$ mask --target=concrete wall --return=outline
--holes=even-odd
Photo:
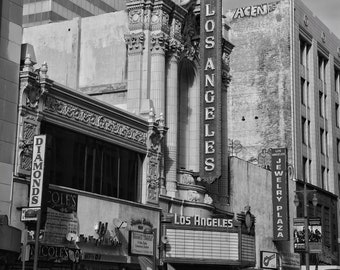
[[[16,0],[2,0],[0,3],[0,24],[1,28],[0,33],[0,215],[9,215],[12,187],[11,188],[14,159],[17,122],[17,111],[19,87],[19,65],[22,34],[22,1]]]
[[[255,230],[256,236],[256,249],[257,267],[259,267],[260,259],[260,252],[261,250],[277,252],[273,242],[273,222],[272,191],[272,183],[271,172],[254,165],[250,163],[235,157],[230,158],[230,188],[231,194],[230,201],[230,205],[234,212],[237,213],[244,211],[246,206],[251,206],[251,212],[256,218]]]
[[[126,91],[127,69],[127,58],[124,34],[128,33],[128,19],[125,11],[122,11],[85,18],[78,18],[68,21],[37,26],[24,29],[23,38],[23,42],[32,44],[34,48],[38,67],[46,60],[49,69],[48,75],[54,80],[73,89],[77,89],[94,96],[113,105],[122,104],[126,103],[126,95],[121,92]]]
[[[290,147],[291,139],[291,101],[290,62],[289,13],[290,9],[289,0],[231,10],[226,13],[226,22],[231,28],[229,32],[230,42],[235,45],[230,57],[230,71],[232,79],[228,92],[228,135],[230,140],[238,140],[243,147],[234,152],[239,158],[255,162],[261,149],[273,147]]]

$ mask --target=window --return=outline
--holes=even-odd
[[[302,77],[301,79],[301,102],[303,105],[307,105],[307,101],[306,103],[307,98],[306,93],[305,81]]]
[[[318,77],[321,81],[325,82],[326,74],[327,59],[323,56],[320,53],[318,56]]]
[[[305,41],[305,40],[300,37],[300,64],[308,68],[308,61],[310,46],[310,44]]]
[[[321,187],[324,188],[325,188],[326,180],[326,169],[323,165],[321,168]]]
[[[141,154],[70,130],[44,122],[42,124],[42,134],[49,135],[48,139],[47,156],[46,175],[49,179],[50,183],[113,197],[134,201],[138,201],[138,188],[139,170],[142,158]]]
[[[307,132],[306,128],[307,129],[306,125],[307,121],[306,118],[302,117],[302,142],[303,144],[307,144],[307,138],[306,134]]]
[[[308,174],[309,170],[308,165],[308,159],[305,157],[303,157],[303,180],[307,182],[308,182]]]
[[[335,90],[338,94],[340,90],[340,69],[336,68],[334,68],[334,76]]]
[[[325,154],[325,133],[324,129],[321,128],[320,131],[320,149],[322,154]]]
[[[338,137],[337,139],[337,162],[339,162],[340,164],[340,140]]]
[[[326,97],[327,99],[326,95],[323,94],[323,92],[319,91],[319,111],[320,117],[321,117],[325,118],[325,114],[326,102]]]
[[[335,113],[336,127],[339,127],[340,126],[340,122],[338,121],[340,121],[340,117],[339,112],[340,114],[339,105],[338,103],[335,103]]]

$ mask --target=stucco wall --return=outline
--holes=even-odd
[[[254,162],[262,148],[278,147],[282,146],[290,148],[291,138],[291,87],[290,68],[289,13],[290,9],[288,0],[261,5],[256,5],[241,9],[230,10],[225,14],[227,23],[230,27],[229,36],[231,42],[235,46],[230,56],[230,71],[232,79],[228,93],[228,133],[229,139],[238,140],[242,146],[236,152],[238,157]]]
[[[251,212],[256,218],[255,230],[256,236],[256,253],[258,268],[260,261],[260,250],[272,251],[276,251],[273,241],[273,225],[272,186],[271,172],[249,163],[235,157],[230,158],[230,191],[231,189],[230,205],[234,212],[237,213],[244,211],[246,206],[251,206]]]

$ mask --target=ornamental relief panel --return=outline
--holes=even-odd
[[[146,132],[143,132],[103,116],[73,105],[57,99],[53,97],[48,96],[46,100],[44,111],[52,113],[68,119],[73,121],[80,122],[86,125],[103,131],[109,133],[107,134],[118,136],[127,140],[141,145],[146,146]]]
[[[143,9],[131,9],[133,10],[129,10],[128,16],[129,22],[129,29],[132,30],[136,30],[143,29],[143,20],[144,14]]]

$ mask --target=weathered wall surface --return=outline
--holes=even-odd
[[[11,199],[12,187],[11,189],[14,158],[17,123],[17,112],[19,88],[19,65],[22,36],[22,1],[2,0],[0,3],[0,87],[0,215],[9,215]]]
[[[273,147],[290,147],[291,141],[291,86],[290,69],[289,10],[289,0],[282,1],[236,9],[226,13],[226,22],[231,28],[229,32],[230,42],[235,45],[230,57],[230,71],[232,79],[228,93],[228,132],[230,140],[239,140],[242,147],[233,152],[240,158],[255,162],[261,149]]]
[[[126,94],[121,93],[126,90],[127,66],[127,58],[124,34],[128,33],[128,19],[125,11],[121,11],[85,18],[78,18],[68,21],[37,26],[24,29],[23,42],[32,44],[34,48],[37,62],[36,67],[40,67],[43,62],[46,61],[49,69],[48,74],[51,79],[68,87],[82,91],[82,92],[94,95],[100,99],[114,105],[126,103]]]
[[[49,77],[57,82],[77,90],[78,83],[77,80],[78,73],[79,49],[79,35],[80,19],[76,18],[72,20],[58,23],[47,24],[28,28],[24,28],[23,35],[23,43],[28,43],[33,45],[37,63],[36,68],[40,67],[43,62],[46,61],[48,65],[48,73]]]
[[[245,210],[246,205],[251,207],[251,212],[256,218],[255,230],[256,236],[257,267],[260,267],[260,250],[276,251],[273,241],[273,226],[272,191],[271,172],[249,163],[235,157],[231,157],[230,160],[230,188],[231,192],[230,203],[234,213],[238,213]]]
[[[128,34],[128,19],[125,11],[120,12],[109,13],[98,16],[86,18],[82,19],[81,30],[80,70],[79,85],[80,88],[98,85],[119,83],[125,81],[126,81],[126,70],[127,58],[124,34]]]

